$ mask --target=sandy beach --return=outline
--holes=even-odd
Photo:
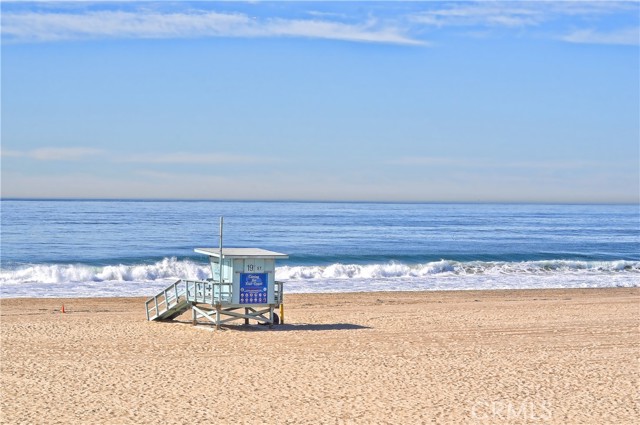
[[[154,424],[220,423],[273,424],[365,423],[388,424],[447,423],[482,423],[633,424],[639,420],[640,289],[607,289],[366,293],[286,295],[285,324],[270,330],[262,326],[230,326],[218,332],[207,326],[192,327],[188,313],[172,323],[146,322],[143,299],[5,299],[1,301],[1,423],[6,424]]]

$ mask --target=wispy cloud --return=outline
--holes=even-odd
[[[427,28],[431,27],[441,29],[447,27],[473,29],[465,34],[487,36],[493,30],[519,30],[518,35],[523,35],[523,30],[535,28],[539,31],[538,36],[574,43],[633,45],[640,44],[637,25],[640,5],[637,1],[485,1],[481,2],[465,2],[443,3],[407,17],[409,21]],[[563,26],[572,29],[557,35]],[[610,28],[612,21],[618,27]],[[601,24],[608,29],[597,28]],[[609,21],[609,17],[616,18]]]
[[[410,20],[418,23],[440,27],[449,26],[519,27],[536,26],[565,16],[592,18],[619,13],[631,12],[638,14],[638,2],[627,1],[487,1],[470,2],[438,3],[442,6],[437,6],[413,15]]]
[[[297,20],[275,19],[262,28],[262,35],[267,36],[278,36],[301,37],[331,39],[359,42],[417,45],[423,45],[427,44],[426,42],[411,38],[403,31],[395,27],[390,27],[380,26],[377,20],[371,19],[359,24],[348,24],[337,22],[318,20]]]
[[[500,161],[487,158],[444,157],[415,156],[410,157],[401,157],[388,160],[387,163],[391,165],[412,166],[424,166],[477,169],[480,168],[485,169],[489,168],[494,169],[528,169],[551,170],[572,170],[597,167],[609,166],[611,165],[600,162],[581,160],[560,160]]]
[[[77,161],[82,160],[88,157],[99,155],[104,153],[104,151],[100,149],[77,147],[67,147],[63,148],[57,147],[52,147],[48,148],[42,148],[26,151],[4,150],[0,153],[2,157],[25,158],[33,159],[41,161]]]
[[[212,10],[211,4],[191,3],[187,6],[177,3],[145,3],[127,2],[101,3],[79,6],[68,3],[51,6],[3,8],[2,21],[2,35],[4,43],[99,39],[119,39],[206,38],[223,37],[246,38],[275,38],[279,37],[336,40],[361,43],[408,45],[429,45],[424,36],[431,29],[443,30],[447,28],[465,29],[462,34],[478,34],[500,30],[525,34],[523,30],[536,28],[544,36],[571,42],[618,44],[631,44],[631,30],[619,30],[625,25],[636,25],[640,4],[634,1],[462,1],[458,2],[417,2],[400,6],[391,2],[378,4],[368,14],[333,5],[325,8],[318,4],[315,9],[300,12],[300,6],[275,10],[256,6],[256,10],[268,13],[256,17],[245,12]],[[615,21],[618,29],[606,25]],[[606,17],[616,17],[607,24]],[[598,24],[605,24],[606,32]]]
[[[426,43],[411,37],[404,31],[394,26],[388,26],[375,20],[370,19],[360,23],[347,23],[318,19],[253,18],[243,13],[221,13],[209,11],[195,11],[180,13],[162,13],[145,10],[137,11],[95,11],[83,13],[56,12],[4,12],[2,18],[2,33],[5,40],[17,42],[32,42],[82,39],[121,38],[188,38],[213,37],[297,37],[339,40],[355,42],[382,43],[413,45],[420,45]]]
[[[476,160],[461,158],[436,157],[424,156],[411,156],[409,157],[402,157],[388,160],[388,164],[395,165],[412,165],[435,166],[465,166],[477,164]]]
[[[592,44],[632,45],[636,45],[640,44],[640,27],[636,27],[606,32],[590,29],[576,30],[559,38],[562,40],[571,43]]]
[[[113,154],[101,149],[78,147],[47,147],[24,151],[3,149],[0,154],[4,158],[23,158],[41,161],[79,161],[94,157],[99,157],[104,161],[116,163],[132,163],[152,165],[157,164],[198,165],[264,164],[282,162],[277,158],[271,157],[240,155],[225,153],[204,153],[174,152],[162,154],[145,154],[121,156]]]
[[[413,22],[440,27],[447,26],[475,26],[479,25],[492,26],[500,26],[513,27],[534,25],[543,21],[544,15],[540,8],[527,5],[520,5],[512,3],[498,2],[486,2],[482,3],[467,3],[447,5],[442,8],[436,8],[414,15],[412,18]]]
[[[118,162],[131,162],[149,164],[158,164],[209,165],[232,164],[246,164],[269,163],[279,162],[279,159],[268,157],[240,155],[221,153],[197,153],[178,152],[158,155],[140,155],[130,156],[118,160]]]

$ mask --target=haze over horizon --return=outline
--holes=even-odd
[[[456,2],[2,2],[2,89],[1,198],[287,200],[326,201],[640,203],[640,2],[472,2]]]

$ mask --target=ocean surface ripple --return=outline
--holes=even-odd
[[[206,279],[212,275],[206,257],[194,253],[193,248],[217,246],[217,218],[225,216],[224,245],[230,247],[259,247],[289,254],[290,258],[277,263],[276,278],[285,282],[287,293],[366,291],[547,288],[628,287],[640,286],[640,210],[637,205],[443,204],[323,203],[277,202],[153,201],[74,201],[2,200],[2,232],[0,258],[0,297],[150,296],[179,278]]]

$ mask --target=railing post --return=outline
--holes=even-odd
[[[159,315],[158,303],[158,299],[156,295],[154,298],[155,302],[155,312],[157,318]]]
[[[270,306],[269,304],[269,329],[273,329],[274,315],[273,317],[274,311],[274,307],[272,303]]]

